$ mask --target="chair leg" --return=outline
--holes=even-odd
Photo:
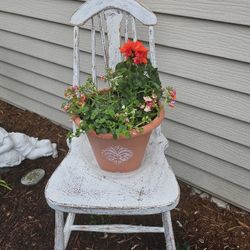
[[[59,211],[55,211],[55,240],[54,249],[57,250],[64,250],[64,223],[63,212]]]
[[[170,211],[166,211],[168,212],[162,213],[162,219],[163,223],[164,231],[166,242],[166,249],[169,250],[176,250],[175,242],[174,237],[172,225],[171,216]]]

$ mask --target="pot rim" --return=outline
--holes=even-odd
[[[133,129],[130,133],[131,137],[129,138],[126,137],[122,135],[123,136],[118,137],[118,139],[129,139],[133,138],[150,133],[151,133],[152,130],[159,126],[164,118],[164,113],[165,115],[164,108],[164,107],[161,103],[160,108],[160,114],[152,121],[148,124],[142,127],[144,131],[140,132],[139,132],[135,129]],[[85,133],[89,136],[96,137],[102,139],[114,139],[112,134],[111,133],[99,134],[95,134],[97,133],[93,130],[92,130]],[[78,127],[81,121],[81,120],[79,116],[73,116],[72,119]]]

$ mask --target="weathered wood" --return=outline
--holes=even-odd
[[[79,81],[80,63],[79,46],[79,29],[78,27],[74,27],[74,40],[73,45],[74,43],[73,52],[73,86],[77,86],[79,85]]]
[[[54,249],[57,250],[64,250],[64,235],[63,231],[64,223],[63,212],[59,211],[55,211],[55,245]]]
[[[64,228],[64,245],[66,249],[71,233],[72,229],[72,226],[74,222],[75,218],[75,214],[73,213],[68,213]]]
[[[116,10],[107,10],[105,13],[107,29],[108,40],[109,50],[109,64],[108,64],[110,68],[114,69],[117,63],[121,61],[121,55],[119,50],[120,46],[120,28],[123,15],[120,11]]]
[[[129,225],[111,224],[109,225],[77,225],[71,226],[71,230],[74,231],[84,231],[97,232],[116,233],[163,233],[165,228],[161,227],[139,226],[131,225]]]
[[[91,48],[92,54],[91,52],[92,69],[92,79],[95,85],[98,87],[97,84],[97,80],[96,76],[97,78],[96,67],[96,35],[95,37],[96,32],[95,27],[94,18],[91,18],[92,29],[91,30]]]
[[[132,15],[131,17],[131,21],[132,31],[133,37],[133,41],[137,41],[137,35],[136,26],[135,19]]]
[[[107,68],[108,66],[108,54],[107,50],[106,37],[104,27],[104,14],[105,13],[101,12],[98,17],[99,19],[99,26],[101,37],[102,47],[104,58],[105,67]]]
[[[165,236],[166,240],[166,246],[167,250],[176,250],[174,236],[172,225],[170,211],[169,211],[162,214],[162,218],[164,229]]]
[[[124,15],[125,19],[125,33],[124,31],[125,42],[129,41],[128,40],[128,22],[129,16],[125,11]]]
[[[149,40],[150,52],[150,56],[151,62],[153,66],[153,67],[157,68],[156,54],[155,47],[155,41],[154,30],[153,26],[149,26]]]
[[[156,16],[151,12],[134,0],[125,0],[127,1],[119,0],[94,0],[96,1],[89,0],[76,11],[72,17],[70,22],[74,25],[80,26],[82,25],[88,20],[92,17],[99,13],[100,11],[110,9],[117,9],[128,12],[129,13],[136,18],[146,25],[155,25],[157,21]]]

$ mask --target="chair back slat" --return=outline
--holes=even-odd
[[[131,23],[132,29],[133,41],[137,41],[137,35],[136,26],[135,19],[132,15],[131,18]]]
[[[79,27],[75,26],[74,28],[74,32],[73,51],[73,86],[77,86],[79,85],[79,81],[80,65],[79,47]]]
[[[97,78],[96,69],[96,30],[95,26],[94,17],[92,17],[91,20],[91,44],[92,60],[92,79],[96,86],[97,86],[97,80],[96,76]]]
[[[124,34],[125,42],[129,41],[128,40],[128,28],[129,16],[127,12],[124,12],[125,25],[125,29]]]
[[[107,28],[108,44],[109,50],[109,55],[108,66],[113,69],[114,69],[117,63],[121,61],[121,55],[119,50],[120,46],[120,32],[121,22],[123,18],[123,13],[119,10],[114,9],[110,9],[105,11],[105,15]]]
[[[101,37],[102,49],[104,57],[104,61],[106,69],[108,66],[108,54],[106,40],[105,30],[104,23],[104,13],[102,12],[98,15],[99,25],[100,33]]]
[[[150,58],[152,64],[156,69],[157,67],[156,55],[155,50],[155,41],[154,30],[153,26],[149,26],[149,38]]]

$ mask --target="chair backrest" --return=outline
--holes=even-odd
[[[73,85],[79,85],[80,60],[79,47],[79,27],[84,25],[87,21],[91,19],[91,40],[92,62],[92,76],[93,80],[97,85],[96,60],[96,29],[97,31],[96,23],[98,23],[101,37],[102,48],[104,56],[105,67],[114,68],[117,63],[121,61],[121,55],[119,49],[121,45],[121,38],[123,35],[126,42],[128,39],[128,29],[130,24],[133,35],[133,41],[137,40],[137,37],[135,19],[136,19],[149,28],[149,44],[150,58],[153,66],[157,67],[155,55],[154,30],[153,27],[157,22],[155,14],[148,10],[143,6],[134,0],[88,0],[74,13],[70,21],[73,26],[74,24],[74,45],[73,68]],[[124,32],[122,36],[121,27],[124,27]]]

